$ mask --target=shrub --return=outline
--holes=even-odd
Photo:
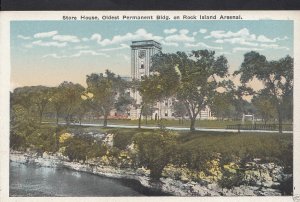
[[[244,174],[242,171],[237,170],[237,172],[230,172],[229,170],[225,169],[224,169],[222,173],[222,175],[221,179],[218,180],[218,185],[223,188],[231,189],[235,186],[239,186],[243,184]]]
[[[164,168],[169,162],[176,143],[174,134],[168,131],[157,130],[157,131],[141,133],[137,134],[134,138],[134,141],[137,146],[138,150],[138,161],[139,165],[144,166],[150,170],[150,177],[155,180],[158,180],[161,176],[162,172]]]
[[[75,160],[80,161],[80,160],[85,161],[92,158],[100,157],[106,154],[107,148],[98,141],[97,141],[93,138],[86,136],[75,136],[67,139],[64,144],[65,144],[65,148],[64,155],[68,156],[71,162]]]
[[[116,147],[121,150],[125,150],[128,144],[129,146],[132,142],[132,139],[134,135],[134,133],[130,131],[129,132],[125,131],[121,132],[123,131],[118,130],[114,132],[114,136],[113,143],[114,147]]]

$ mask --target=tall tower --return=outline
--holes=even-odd
[[[151,57],[157,53],[161,51],[161,44],[153,40],[145,40],[141,41],[133,41],[131,47],[131,75],[132,79],[135,79],[140,80],[144,75],[148,76],[150,72],[151,62]],[[140,109],[136,108],[133,108],[130,113],[131,118],[135,119],[138,118],[139,112],[140,114]],[[132,92],[132,96],[136,101],[137,104],[140,104],[142,100],[138,92],[136,91]]]

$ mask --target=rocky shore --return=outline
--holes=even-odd
[[[122,169],[110,166],[106,166],[91,162],[80,163],[76,162],[70,162],[68,158],[58,153],[50,155],[45,152],[42,156],[32,153],[26,153],[14,151],[11,151],[10,156],[10,161],[25,164],[32,164],[44,167],[62,167],[71,169],[77,171],[85,172],[108,177],[115,178],[119,178],[136,180],[140,182],[142,186],[155,190],[159,190],[165,193],[177,196],[255,196],[259,195],[264,196],[280,196],[281,192],[278,188],[282,180],[291,177],[282,173],[282,168],[273,164],[265,164],[259,165],[264,168],[261,169],[258,176],[253,172],[248,174],[248,180],[252,182],[252,184],[235,187],[230,189],[222,188],[215,182],[201,181],[203,182],[196,182],[192,180],[180,180],[172,178],[171,171],[166,171],[169,176],[160,178],[160,182],[155,182],[151,181],[148,171],[142,167],[135,170],[131,169]]]

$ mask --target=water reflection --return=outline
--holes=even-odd
[[[141,196],[145,195],[156,196],[161,196],[167,194],[152,191],[141,186],[138,182],[131,180],[122,180],[103,177],[81,172],[78,172],[63,168],[57,168],[39,167],[31,165],[27,165],[10,162],[10,196]]]

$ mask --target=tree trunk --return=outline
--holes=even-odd
[[[190,131],[195,131],[195,125],[196,117],[193,117],[191,118]]]
[[[39,123],[41,124],[42,123],[42,119],[43,111],[40,111],[39,118]]]
[[[282,117],[280,112],[279,115],[278,119],[279,123],[279,133],[282,133]]]
[[[144,105],[143,107],[142,105],[139,117],[138,127],[140,130],[141,126],[141,119]]]
[[[58,127],[59,123],[58,125],[59,119],[59,113],[57,111],[56,116],[56,124]]]
[[[106,113],[105,112],[103,125],[105,128],[107,126],[107,122],[109,121],[107,121],[108,117],[108,114]]]
[[[282,133],[282,117],[281,106],[282,105],[278,104],[277,109],[278,113],[278,117],[279,129],[279,133]]]
[[[59,149],[59,128],[57,125],[55,135],[55,151],[58,151]]]

